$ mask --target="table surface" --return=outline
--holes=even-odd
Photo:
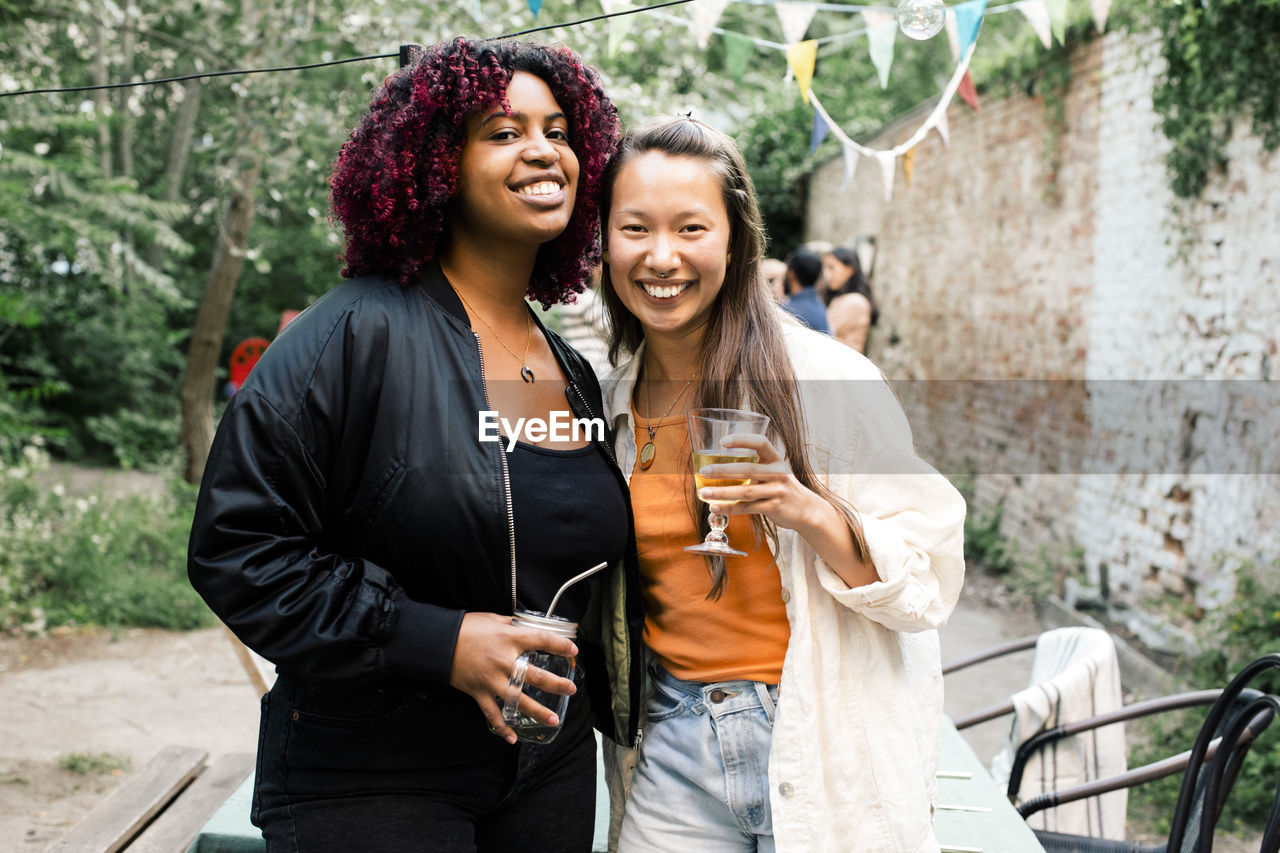
[[[969,774],[968,778],[938,778],[939,809],[935,814],[935,833],[944,853],[1043,853],[1043,848],[980,761],[949,720],[943,720],[939,773]],[[260,831],[249,822],[253,782],[252,774],[215,813],[189,848],[188,853],[261,853],[266,849]],[[602,766],[597,762],[597,801],[594,851],[607,850],[608,801]],[[946,806],[962,806],[977,810],[946,808]]]

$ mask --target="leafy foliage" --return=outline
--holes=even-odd
[[[106,501],[95,495],[72,496],[60,484],[48,485],[48,452],[38,443],[25,446],[14,463],[0,463],[0,631],[22,629],[39,632],[52,625],[87,624],[187,629],[212,624],[212,616],[186,580],[186,546],[194,505],[193,489],[176,485],[171,493],[158,496],[139,495]]]
[[[1265,571],[1246,561],[1235,570],[1236,592],[1209,615],[1199,627],[1202,651],[1198,657],[1181,661],[1178,669],[1184,680],[1196,688],[1224,687],[1246,664],[1266,653],[1280,650],[1280,561]],[[1280,775],[1280,740],[1272,725],[1253,745],[1231,792],[1223,821],[1228,828],[1258,828],[1266,821]],[[1146,744],[1135,757],[1137,764],[1165,757],[1178,748],[1190,748],[1207,711],[1200,708],[1165,717],[1140,730]],[[1167,831],[1168,804],[1177,799],[1179,776],[1134,789],[1132,804],[1137,813],[1149,815],[1160,831]],[[1261,680],[1258,686],[1271,691],[1280,690],[1280,681],[1272,672],[1270,681]]]
[[[1166,159],[1173,191],[1185,200],[1199,196],[1213,173],[1227,165],[1226,148],[1237,116],[1250,116],[1253,129],[1269,152],[1280,146],[1280,66],[1273,57],[1280,42],[1280,0],[1217,0],[1213,3],[1179,2],[1152,2],[1150,9],[1152,20],[1163,35],[1162,54],[1168,65],[1165,74],[1158,80],[1153,97],[1155,107],[1163,119],[1162,129],[1173,145]]]

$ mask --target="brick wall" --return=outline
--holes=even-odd
[[[1280,402],[1270,383],[1280,330],[1280,155],[1267,156],[1245,121],[1237,122],[1226,174],[1216,176],[1202,198],[1175,216],[1162,157],[1168,148],[1152,106],[1152,83],[1161,66],[1154,36],[1112,33],[1077,49],[1065,102],[1065,132],[1048,126],[1043,101],[1023,96],[985,100],[979,113],[957,99],[949,109],[951,150],[933,133],[919,148],[910,186],[899,169],[893,200],[885,202],[877,163],[862,159],[853,184],[841,191],[841,158],[820,165],[811,182],[807,237],[839,243],[874,234],[879,249],[872,284],[883,315],[869,342],[869,354],[896,383],[923,453],[949,474],[974,473],[975,512],[1003,506],[1002,530],[1030,557],[1041,553],[1101,590],[1113,603],[1158,612],[1157,602],[1210,605],[1231,590],[1231,568],[1245,558],[1268,563],[1280,556],[1280,480],[1274,435],[1280,424]],[[870,146],[888,148],[913,132],[923,113],[884,128]]]

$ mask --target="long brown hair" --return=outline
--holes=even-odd
[[[698,358],[697,374],[701,379],[692,407],[740,408],[744,399],[753,410],[770,416],[774,438],[780,441],[795,476],[802,484],[828,501],[845,517],[853,533],[856,551],[863,560],[867,554],[861,526],[851,508],[822,484],[815,475],[808,456],[804,418],[797,392],[797,379],[783,337],[783,313],[774,300],[761,267],[766,245],[765,229],[751,178],[736,143],[727,135],[687,116],[662,120],[628,132],[604,172],[600,208],[606,236],[614,185],[621,169],[634,158],[649,152],[702,159],[719,179],[731,227],[725,279],[711,311]],[[623,353],[634,353],[644,338],[642,325],[617,296],[606,262],[602,274],[601,294],[611,322],[610,359],[616,364]],[[713,586],[707,598],[719,598],[726,580],[723,557],[710,557]],[[688,492],[691,514],[703,535],[709,530],[705,512],[696,497],[690,472]],[[761,516],[753,516],[758,538],[762,532],[776,548],[776,525]]]

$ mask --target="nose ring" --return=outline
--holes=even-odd
[[[658,273],[657,277],[661,279],[667,279],[671,274],[670,270],[669,272],[663,273]]]

